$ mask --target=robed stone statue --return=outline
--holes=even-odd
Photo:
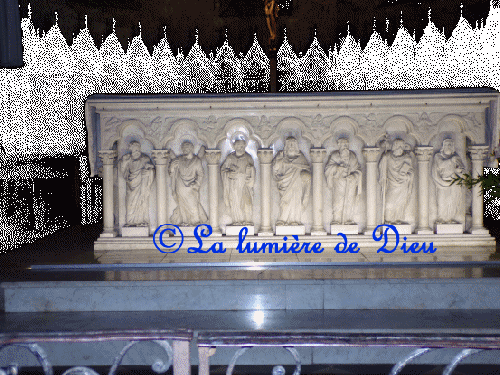
[[[132,141],[129,145],[130,153],[124,155],[119,163],[119,169],[126,183],[126,226],[146,226],[149,222],[149,199],[151,187],[154,180],[154,165],[148,155],[141,152],[141,144],[136,141]]]
[[[189,141],[184,141],[181,146],[182,154],[171,161],[169,168],[169,173],[172,180],[172,194],[177,205],[171,217],[171,223],[182,226],[195,226],[207,222],[208,217],[200,202],[200,196],[199,191],[204,175],[201,159],[194,152],[194,145]]]
[[[460,156],[456,153],[454,141],[450,139],[444,139],[441,150],[434,156],[432,166],[432,177],[435,182],[436,188],[438,214],[437,223],[444,224],[456,224],[460,223],[461,217],[464,213],[463,190],[462,186],[455,184],[451,186],[451,182],[457,177],[462,177],[465,171],[465,167]]]
[[[245,151],[246,143],[244,140],[235,140],[234,145],[235,151],[228,155],[221,167],[221,171],[223,186],[224,201],[226,205],[230,210],[233,222],[232,225],[253,225],[253,188],[255,180],[255,171],[254,162],[250,154]]]
[[[410,145],[406,144],[403,139],[397,139],[393,142],[391,150],[384,153],[379,163],[379,181],[382,187],[383,201],[384,223],[389,224],[406,224],[405,219],[407,210],[411,203],[411,198],[414,192],[414,160]]]
[[[362,180],[361,175],[361,168],[355,153],[349,150],[349,140],[341,137],[338,141],[339,149],[331,154],[325,167],[325,173],[327,184],[333,191],[332,195],[333,207],[333,225],[344,224],[350,225],[355,224],[354,220],[357,198],[361,193]]]
[[[311,177],[310,166],[307,160],[299,148],[297,140],[293,137],[288,137],[285,142],[284,150],[278,152],[272,163],[273,176],[277,182],[277,186],[280,194],[280,213],[276,226],[291,225],[302,225],[301,219],[302,213],[309,201],[311,185]]]

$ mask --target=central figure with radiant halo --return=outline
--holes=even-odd
[[[311,177],[310,166],[304,155],[300,150],[296,138],[292,137],[288,137],[285,142],[284,150],[278,152],[272,163],[273,174],[281,197],[280,204],[280,214],[276,226],[291,225],[302,225],[301,218],[303,212],[309,201],[311,185]]]

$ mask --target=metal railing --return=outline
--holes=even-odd
[[[167,360],[156,359],[151,367],[156,374],[165,373],[172,366],[175,375],[190,375],[189,344],[193,337],[192,330],[179,329],[177,330],[141,330],[74,332],[54,332],[38,334],[34,333],[0,334],[0,351],[8,347],[24,348],[34,355],[42,367],[45,375],[53,375],[54,371],[49,357],[40,344],[52,342],[67,343],[82,343],[112,341],[129,341],[115,358],[108,374],[115,375],[124,357],[131,348],[143,342],[152,342],[160,346],[167,356]],[[83,366],[75,366],[65,371],[62,375],[99,375],[93,369]],[[5,368],[0,368],[0,375],[17,375],[20,371],[20,365],[12,364]],[[169,344],[168,340],[172,340],[173,346]]]
[[[239,347],[231,360],[227,369],[226,375],[232,375],[236,362],[245,352],[254,347],[281,347],[289,352],[293,356],[295,363],[295,370],[293,375],[300,375],[302,363],[296,347],[411,347],[416,349],[395,364],[390,371],[390,375],[399,375],[404,367],[409,364],[415,359],[433,350],[445,348],[453,348],[460,349],[449,364],[444,368],[443,375],[450,375],[463,359],[483,351],[500,349],[500,335],[446,335],[424,334],[413,335],[405,334],[383,334],[361,333],[337,334],[309,333],[257,332],[208,332],[198,334],[199,370],[199,375],[209,375],[210,356],[214,355],[218,347]],[[284,366],[273,366],[273,375],[284,374]]]

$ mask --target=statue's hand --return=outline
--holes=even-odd
[[[125,154],[122,159],[124,162],[129,162],[127,161],[131,160],[131,154]]]

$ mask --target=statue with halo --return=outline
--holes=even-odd
[[[249,153],[245,151],[246,143],[245,139],[236,139],[233,144],[234,151],[228,155],[221,167],[221,171],[223,187],[224,201],[226,205],[230,210],[233,222],[232,225],[253,225],[253,188],[255,180],[255,171],[254,162]]]

